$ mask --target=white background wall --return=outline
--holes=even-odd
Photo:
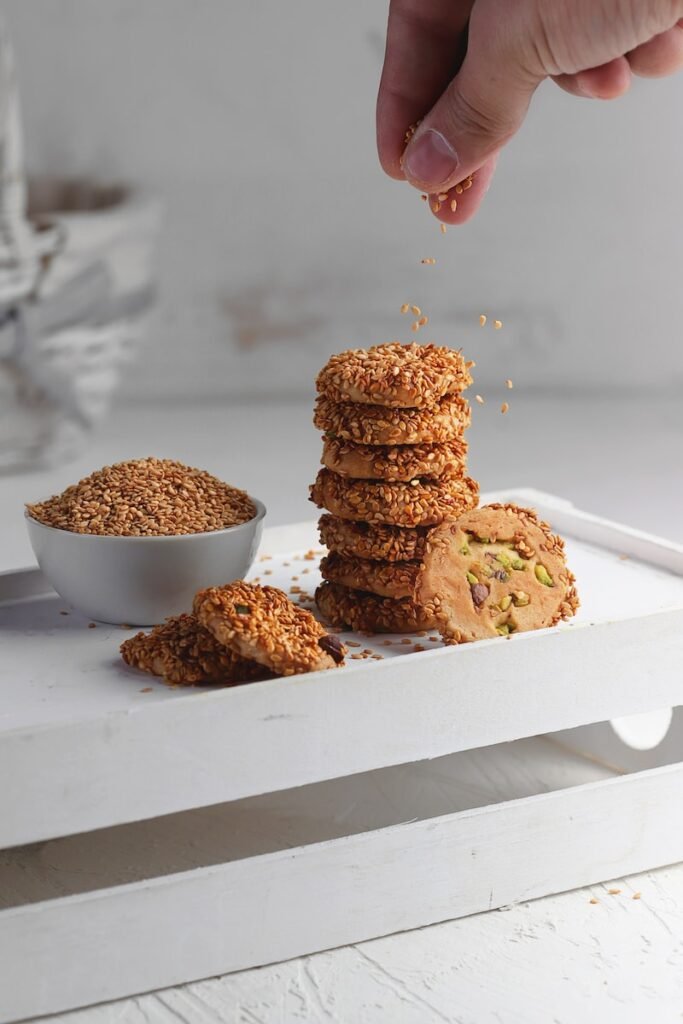
[[[161,399],[306,392],[328,351],[411,335],[397,310],[402,301],[416,301],[431,314],[433,339],[471,350],[479,362],[479,389],[510,375],[520,384],[541,389],[679,388],[683,381],[683,230],[683,79],[637,84],[627,99],[608,105],[577,100],[548,85],[540,91],[527,127],[506,153],[484,210],[473,224],[442,237],[415,192],[382,176],[374,149],[374,102],[383,46],[386,0],[233,0],[5,0],[3,6],[17,49],[30,169],[139,180],[160,190],[167,204],[161,258],[163,310],[153,339],[126,387],[128,397]],[[505,330],[480,332],[476,322],[481,310],[505,319]],[[420,266],[423,255],[438,256],[436,268]]]

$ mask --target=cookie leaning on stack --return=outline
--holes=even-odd
[[[436,626],[435,607],[408,596],[406,586],[387,592],[381,581],[391,575],[396,562],[406,562],[402,575],[413,578],[419,570],[423,541],[429,527],[454,520],[478,504],[478,484],[465,475],[467,447],[463,434],[470,421],[470,406],[461,394],[471,383],[469,365],[459,351],[433,345],[401,344],[395,342],[361,350],[350,350],[332,357],[317,377],[318,398],[313,423],[324,431],[323,467],[311,489],[311,501],[328,512],[320,521],[321,537],[332,553],[321,565],[324,582],[316,594],[318,607],[330,622],[372,632],[414,632]],[[354,553],[357,573],[341,579],[337,573],[339,557]]]

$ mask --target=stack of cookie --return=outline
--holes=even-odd
[[[449,348],[396,342],[334,355],[316,378],[319,395],[313,423],[324,432],[323,467],[311,489],[311,501],[328,512],[320,520],[321,539],[331,552],[320,564],[325,581],[315,594],[319,609],[330,623],[370,632],[413,632],[437,626],[437,610],[416,600],[414,582],[421,568],[428,536],[437,524],[454,521],[478,504],[478,484],[466,475],[467,447],[464,436],[472,412],[462,393],[471,384],[470,367],[460,352]]]

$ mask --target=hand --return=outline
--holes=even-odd
[[[377,135],[380,160],[386,173],[430,194],[430,204],[440,220],[455,224],[469,219],[478,208],[492,178],[498,153],[521,126],[535,89],[547,76],[576,97],[613,99],[627,92],[633,74],[651,78],[670,74],[683,67],[683,0],[391,0],[385,59],[377,105]],[[474,183],[470,190],[455,192],[453,186],[474,173]],[[420,120],[406,148],[406,129]]]

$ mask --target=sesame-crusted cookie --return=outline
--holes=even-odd
[[[250,584],[240,580],[224,586],[207,588],[195,595],[194,612],[201,624],[212,633],[216,640],[247,658],[257,661],[279,675],[285,676],[333,668],[344,662],[345,649],[336,636],[329,636],[315,617],[308,611],[292,603],[284,592],[274,587]]]
[[[442,443],[462,436],[462,432],[470,424],[471,412],[469,404],[460,394],[448,394],[435,404],[417,408],[392,408],[353,402],[335,403],[325,396],[317,397],[313,423],[328,436],[366,445],[398,445],[428,443]]]
[[[323,579],[357,590],[366,591],[376,595],[395,598],[414,597],[421,572],[425,569],[421,562],[383,562],[354,557],[347,557],[333,552],[321,560],[320,571]]]
[[[168,683],[184,685],[211,684],[232,684],[267,678],[270,674],[264,666],[240,656],[233,651],[218,643],[212,634],[202,627],[193,615],[182,614],[168,619],[162,624],[153,628],[150,633],[141,632],[125,641],[120,648],[123,660],[129,665],[140,670],[163,678]]]
[[[318,608],[323,616],[332,626],[350,628],[365,633],[412,633],[436,628],[438,605],[423,607],[408,599],[393,599],[351,589],[335,583],[325,582],[317,588],[315,596]]]
[[[414,595],[418,603],[430,602],[437,594],[441,600],[438,627],[445,641],[453,644],[547,627],[574,615],[579,604],[572,574],[565,563],[563,542],[533,511],[510,504],[492,504],[467,513],[455,523],[445,523],[430,532],[428,550],[423,559],[424,568]]]
[[[311,500],[320,508],[324,508],[341,518],[366,522],[371,524],[380,523],[408,527],[435,524],[447,520],[453,520],[477,505],[479,492],[478,484],[469,477],[457,478],[443,476],[437,480],[416,480],[406,483],[348,479],[323,468],[311,488]]]
[[[412,561],[421,559],[426,549],[425,542],[431,527],[404,528],[382,524],[371,524],[342,519],[326,513],[321,516],[318,523],[321,542],[331,551],[347,556],[383,561]]]
[[[369,479],[393,481],[409,481],[417,477],[464,476],[466,468],[467,444],[462,436],[445,442],[433,444],[425,442],[417,445],[379,446],[357,444],[337,438],[324,438],[322,463],[327,468],[343,476],[360,479]]]
[[[332,356],[316,379],[317,390],[333,402],[351,402],[398,408],[431,406],[446,394],[465,390],[472,382],[465,359],[460,351],[434,345],[406,344],[392,342],[374,346],[368,349],[352,349]]]

